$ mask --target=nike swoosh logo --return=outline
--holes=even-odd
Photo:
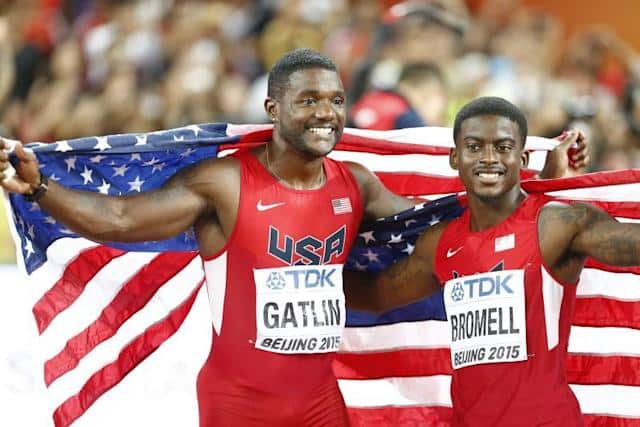
[[[460,251],[463,247],[464,246],[462,246],[454,250],[451,249],[451,248],[447,250],[446,257],[449,258],[453,256]]]
[[[256,206],[257,210],[261,212],[266,211],[283,205],[287,202],[280,202],[271,204],[263,205],[261,200],[259,200]]]

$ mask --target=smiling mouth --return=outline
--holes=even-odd
[[[496,171],[492,172],[485,172],[479,171],[481,172],[475,172],[475,176],[482,178],[489,179],[496,179],[504,175],[504,174],[505,173]]]
[[[329,127],[312,127],[314,128],[309,128],[308,131],[314,134],[321,136],[330,136],[334,134],[334,129]]]

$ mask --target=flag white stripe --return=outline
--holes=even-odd
[[[640,201],[640,186],[636,182],[631,184],[627,184],[609,185],[569,190],[556,191],[547,193],[552,196],[560,197],[579,200],[608,201],[632,201],[636,202]]]
[[[621,417],[640,417],[640,387],[615,385],[577,385],[571,384],[570,386],[579,400],[582,413],[588,414],[611,415]]]
[[[31,294],[33,298],[32,305],[34,305],[62,276],[68,264],[78,257],[81,251],[100,245],[96,243],[82,238],[62,238],[52,243],[47,249],[47,261],[30,275],[30,284],[32,288]]]
[[[450,375],[436,375],[434,376],[412,377],[393,377],[382,379],[360,380],[339,380],[339,385],[345,399],[347,406],[354,408],[370,408],[390,406],[404,407],[409,406],[444,406],[451,407],[450,389],[451,379]]]
[[[56,316],[41,336],[41,341],[44,351],[45,360],[54,356],[63,349],[68,339],[79,333],[99,317],[102,311],[114,298],[126,283],[128,279],[134,276],[159,254],[156,253],[130,252],[113,260],[107,264],[89,281],[81,294],[73,304]]]
[[[54,403],[54,408],[61,404],[69,397],[77,393],[85,382],[98,370],[117,359],[119,352],[138,335],[144,332],[147,328],[168,315],[172,310],[187,298],[203,278],[200,259],[194,258],[188,266],[183,269],[164,285],[158,291],[145,306],[123,324],[116,335],[98,345],[95,349],[82,359],[76,368],[62,376],[49,387],[50,394]]]
[[[592,297],[601,296],[623,301],[640,301],[640,276],[630,273],[613,273],[592,268],[588,268],[583,271],[577,290],[578,297]]]
[[[569,352],[599,355],[619,355],[640,357],[640,330],[628,328],[614,327],[589,327],[573,326],[571,330],[571,334],[569,342]]]
[[[341,352],[363,353],[378,351],[386,351],[410,349],[421,349],[448,348],[450,343],[448,326],[446,322],[436,321],[423,321],[419,322],[406,322],[380,326],[368,327],[354,327],[346,328],[343,337]],[[585,327],[573,326],[569,344],[569,352],[599,355],[627,355],[640,357],[640,330],[618,327]]]
[[[450,376],[444,375],[407,378],[403,377],[369,380],[339,380],[340,388],[344,395],[347,405],[354,408],[371,408],[392,406],[399,407],[422,406],[439,406],[452,407],[449,393],[450,381]],[[582,412],[586,414],[608,414],[620,417],[640,417],[640,387],[636,387],[612,385],[570,385],[580,402]]]

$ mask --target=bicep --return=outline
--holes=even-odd
[[[178,173],[161,187],[153,191],[136,194],[122,198],[122,216],[127,231],[126,240],[158,240],[174,236],[188,229],[203,213],[214,209],[213,204],[216,192],[215,188],[227,188],[223,182],[213,183],[220,174],[206,164],[189,167]]]
[[[376,175],[372,172],[360,165],[355,163],[349,163],[349,167],[357,181],[360,189],[363,200],[365,218],[370,219],[375,219],[389,216],[410,208],[417,204],[405,197],[400,196],[388,190]]]
[[[579,220],[576,234],[570,247],[573,251],[593,258],[607,264],[621,266],[640,265],[640,224],[620,223],[605,212],[593,206],[581,204],[576,209]]]

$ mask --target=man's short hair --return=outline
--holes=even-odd
[[[292,73],[304,69],[319,68],[337,72],[335,64],[326,56],[310,49],[296,49],[282,56],[277,63],[272,68],[269,73],[268,80],[268,97],[277,98],[281,97],[284,88],[288,83],[289,78]]]
[[[407,64],[402,69],[398,81],[400,83],[406,83],[412,86],[415,86],[426,81],[435,80],[444,85],[445,81],[443,75],[440,69],[436,64],[429,62],[416,62]]]
[[[461,126],[464,121],[470,118],[483,115],[491,115],[504,117],[509,119],[517,124],[524,145],[526,139],[528,130],[527,121],[524,115],[520,109],[510,102],[500,97],[480,97],[464,105],[457,114],[455,118],[453,132],[454,141],[457,141]]]

